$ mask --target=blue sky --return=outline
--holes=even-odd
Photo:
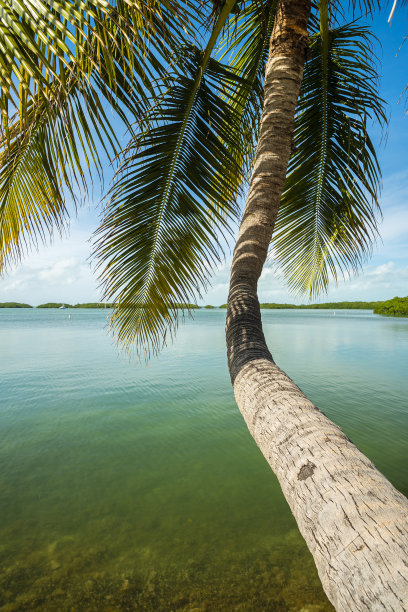
[[[377,52],[381,62],[381,95],[389,104],[390,122],[386,139],[375,133],[383,176],[383,186],[380,201],[383,212],[383,220],[380,226],[381,238],[374,247],[373,256],[358,276],[339,282],[337,288],[333,282],[327,295],[322,295],[318,301],[365,300],[379,300],[408,294],[408,113],[408,98],[398,103],[401,93],[408,81],[408,42],[397,52],[408,29],[408,12],[395,15],[390,27],[387,22],[388,11],[375,16],[372,27],[380,42]],[[89,241],[92,233],[98,226],[98,219],[101,209],[96,199],[80,209],[77,217],[72,220],[68,236],[54,238],[52,245],[43,246],[36,252],[32,252],[0,281],[0,301],[23,301],[35,305],[48,301],[78,302],[99,301],[100,297],[97,278],[90,259],[91,245]],[[271,262],[267,262],[259,284],[259,301],[292,302],[307,302],[290,293]],[[212,278],[212,285],[199,303],[222,304],[227,298],[231,253],[227,251],[226,261]]]

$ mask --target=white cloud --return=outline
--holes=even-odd
[[[0,280],[0,302],[7,301],[20,301],[27,302],[33,305],[50,301],[73,303],[88,301],[99,301],[99,292],[97,288],[97,280],[90,266],[89,259],[91,248],[89,238],[96,223],[96,217],[87,209],[81,209],[79,216],[72,224],[69,237],[55,239],[52,245],[42,247],[36,252],[30,252],[21,263],[10,270]]]
[[[327,295],[321,295],[316,301],[324,302],[329,301],[351,301],[355,300],[372,301],[389,299],[397,295],[404,296],[408,294],[408,265],[398,265],[393,261],[388,261],[378,265],[367,265],[361,273],[346,280],[339,280],[337,287],[332,281]],[[308,303],[307,297],[299,297],[290,292],[281,276],[270,263],[264,269],[258,285],[259,298],[261,302]],[[226,302],[228,294],[229,280],[229,269],[230,261],[212,278],[212,286],[206,295],[204,295],[201,303],[221,304]]]
[[[83,263],[81,266],[79,258],[71,258],[66,260],[60,260],[44,269],[38,271],[37,277],[41,281],[45,281],[53,283],[60,282],[63,284],[70,284],[78,277],[78,273],[82,276],[86,268]]]
[[[392,274],[395,269],[395,263],[392,261],[367,270],[366,275],[367,278],[373,277],[377,280],[382,279],[389,278],[390,274]]]
[[[57,260],[51,265],[44,266],[33,256],[29,262],[24,263],[4,277],[0,282],[0,301],[23,301],[34,305],[50,301],[62,301],[70,303],[75,303],[81,301],[98,301],[98,294],[96,287],[96,280],[88,263],[80,258],[62,259],[57,256]]]

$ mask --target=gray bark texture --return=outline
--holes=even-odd
[[[257,285],[268,250],[284,184],[292,141],[294,117],[308,44],[307,25],[310,12],[310,0],[279,0],[266,71],[264,107],[255,162],[246,205],[233,257],[226,329],[229,368],[238,406],[254,439],[277,477],[302,534],[314,558],[324,590],[337,610],[343,612],[372,611],[408,611],[408,502],[353,444],[340,429],[318,410],[296,385],[274,362],[265,342],[257,293]]]

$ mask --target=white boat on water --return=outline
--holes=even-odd
[[[66,309],[66,307],[63,303],[59,308],[60,309]]]

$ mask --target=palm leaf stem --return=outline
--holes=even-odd
[[[321,249],[325,245],[319,245],[319,212],[322,198],[323,186],[325,176],[327,152],[328,122],[328,84],[327,80],[328,72],[329,48],[329,4],[328,0],[319,0],[320,28],[322,72],[322,138],[320,150],[320,158],[319,169],[317,178],[318,182],[316,190],[316,205],[315,218],[313,270],[312,271],[309,289],[310,295],[312,292],[312,282],[315,275],[316,267],[321,265],[322,258],[319,254],[319,246]]]
[[[202,56],[201,64],[198,70],[189,96],[189,100],[185,110],[183,122],[181,126],[177,144],[165,188],[158,222],[153,244],[152,255],[146,277],[147,279],[142,300],[143,304],[149,291],[150,284],[153,280],[153,272],[157,254],[157,249],[160,237],[162,224],[162,219],[166,206],[170,189],[173,179],[176,166],[183,143],[191,112],[203,75],[210,59],[218,38],[228,19],[236,0],[227,0],[216,22]]]

